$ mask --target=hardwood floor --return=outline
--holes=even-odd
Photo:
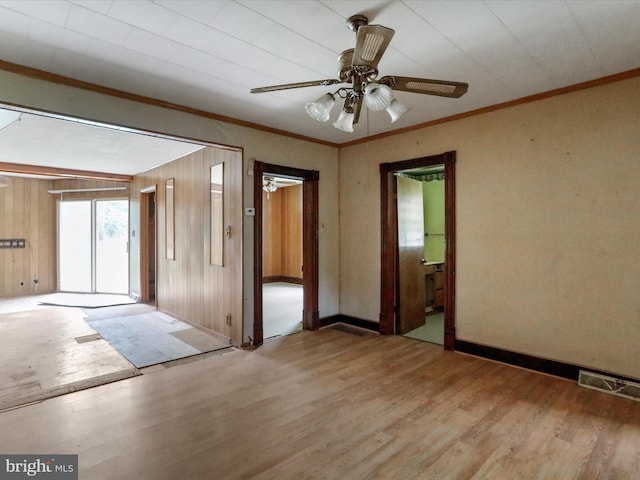
[[[297,479],[553,479],[640,478],[640,403],[580,388],[575,383],[444,350],[438,346],[397,336],[357,335],[329,329],[283,337],[254,350],[238,350],[80,392],[0,414],[0,453],[78,453],[81,479]]]

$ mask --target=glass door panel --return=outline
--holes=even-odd
[[[96,283],[95,288],[96,292],[128,294],[128,200],[96,200],[95,237],[96,266],[95,275]]]
[[[59,291],[92,292],[92,228],[91,201],[68,201],[59,203]]]
[[[59,261],[59,291],[128,294],[128,200],[110,200],[59,201],[58,227],[59,235],[58,243]]]

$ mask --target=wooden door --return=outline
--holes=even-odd
[[[380,333],[385,335],[399,333],[398,310],[399,291],[398,286],[398,253],[396,193],[397,187],[395,172],[444,164],[445,172],[445,236],[446,240],[444,270],[444,284],[445,349],[454,351],[456,342],[455,327],[456,245],[456,208],[455,173],[456,151],[450,151],[442,154],[390,163],[380,164],[381,212],[381,273]]]
[[[424,255],[424,214],[422,185],[420,181],[402,177],[397,177],[397,208],[398,230],[398,271],[399,279],[398,317],[399,333],[404,334],[423,325],[425,321],[425,274],[422,262]]]

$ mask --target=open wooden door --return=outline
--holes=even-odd
[[[400,322],[395,321],[400,317],[399,303],[401,303],[399,290],[397,286],[399,281],[398,242],[398,218],[396,205],[397,191],[396,172],[411,169],[443,164],[445,176],[445,235],[446,243],[444,273],[444,345],[446,350],[453,350],[455,346],[455,278],[456,266],[455,241],[456,235],[455,204],[455,172],[456,152],[452,151],[443,154],[390,163],[380,164],[381,182],[381,280],[380,333],[386,335],[400,333]]]
[[[424,251],[424,219],[423,191],[421,182],[410,178],[396,176],[397,186],[398,251],[399,298],[398,303],[398,333],[404,334],[425,324],[425,276],[423,263]]]

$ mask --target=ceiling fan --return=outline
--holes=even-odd
[[[395,33],[393,29],[379,25],[369,25],[367,16],[362,15],[353,15],[347,21],[348,28],[356,33],[356,48],[346,50],[338,56],[338,78],[277,85],[250,89],[250,93],[263,93],[296,88],[335,85],[345,83],[350,86],[339,88],[335,93],[326,93],[315,101],[306,104],[305,109],[313,119],[323,122],[327,122],[337,95],[345,101],[342,110],[333,126],[346,132],[353,132],[353,125],[358,122],[363,102],[371,111],[385,110],[390,114],[392,124],[409,109],[393,97],[392,90],[454,98],[458,98],[468,91],[468,83],[391,75],[378,78],[378,64]]]

